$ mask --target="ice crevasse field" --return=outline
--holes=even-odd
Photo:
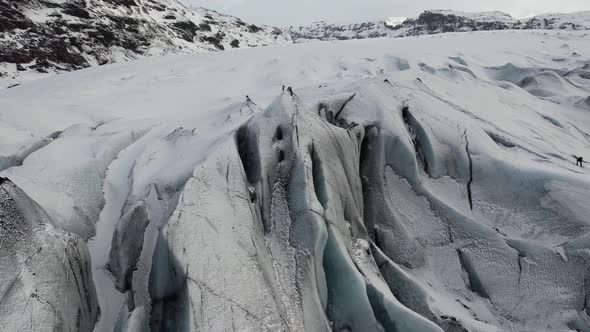
[[[194,55],[155,57],[130,63],[102,66],[52,77],[0,91],[0,267],[0,330],[123,331],[416,331],[590,331],[590,165],[576,166],[574,155],[590,158],[590,43],[588,33],[571,31],[500,31],[433,35],[417,37],[310,43]],[[282,90],[282,85],[291,86],[294,93]]]

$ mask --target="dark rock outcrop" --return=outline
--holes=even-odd
[[[16,1],[0,0],[0,84],[0,88],[20,82],[19,77],[30,71],[42,73],[57,73],[126,60],[131,60],[150,55],[159,55],[171,53],[195,53],[222,50],[233,47],[250,47],[291,42],[291,36],[274,27],[247,25],[237,18],[201,8],[188,8],[178,2],[161,2],[157,0],[138,1],[134,0],[114,0],[96,1],[74,0],[62,1],[52,0],[36,1],[20,0]]]

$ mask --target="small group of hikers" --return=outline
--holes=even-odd
[[[288,89],[287,90],[292,97],[293,95],[293,91],[291,86],[290,86],[286,88]],[[282,91],[285,91],[285,87],[286,89],[285,85],[282,85]]]
[[[572,155],[576,160],[576,166],[583,167],[584,161],[582,156],[578,156]],[[284,85],[282,85],[282,89],[283,93],[285,90],[285,88],[292,97],[293,95],[293,91],[291,86],[287,87]],[[247,94],[246,99],[248,103],[251,103],[252,102],[249,96]],[[390,82],[386,79],[385,78],[384,82],[388,83]]]
[[[292,97],[294,94],[294,93],[291,86],[287,87],[284,85],[282,85],[282,90],[284,93],[285,89]],[[246,102],[248,103],[252,103],[252,101],[248,94],[247,96],[246,94]]]

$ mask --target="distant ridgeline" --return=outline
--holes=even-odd
[[[61,72],[75,70],[93,66],[132,60],[154,55],[197,53],[245,47],[252,47],[318,40],[340,40],[385,37],[400,37],[451,32],[516,29],[554,29],[583,30],[590,29],[590,11],[568,14],[549,14],[523,20],[516,20],[507,14],[499,12],[467,13],[441,10],[424,12],[417,18],[398,18],[354,24],[333,24],[318,22],[308,26],[292,27],[286,29],[245,23],[241,19],[206,9],[187,7],[175,0],[0,0],[0,89]]]
[[[451,32],[481,31],[490,30],[525,29],[551,29],[574,30],[590,30],[590,11],[567,14],[547,14],[521,20],[514,19],[509,14],[498,12],[469,13],[443,10],[434,11],[425,11],[416,18],[401,19],[397,18],[380,21],[375,21],[352,24],[332,24],[324,22],[317,22],[308,26],[290,27],[288,30],[295,41],[316,40],[336,40],[359,39],[383,37],[400,37]]]
[[[237,18],[202,8],[190,8],[174,0],[0,0],[0,83],[0,87],[52,73],[67,71],[98,65],[136,59],[146,56],[174,53],[196,53],[242,47],[253,47],[292,42],[290,36],[279,28],[248,24]]]

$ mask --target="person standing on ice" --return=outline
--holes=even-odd
[[[579,156],[581,157],[576,157],[576,165],[582,167],[583,167],[583,157]]]

